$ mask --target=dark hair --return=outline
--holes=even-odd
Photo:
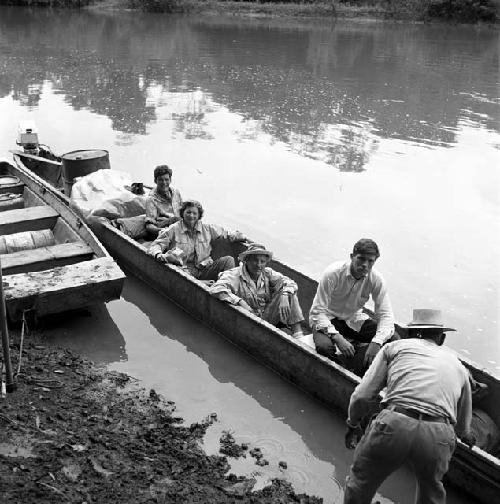
[[[442,328],[437,327],[435,328],[408,328],[408,337],[411,338],[430,339],[434,340],[440,337],[443,333]]]
[[[154,182],[156,182],[158,178],[166,174],[168,174],[171,179],[172,175],[172,169],[167,165],[159,165],[155,167],[154,172]]]
[[[202,207],[201,203],[195,200],[187,200],[182,203],[182,204],[179,211],[181,219],[182,218],[183,218],[184,213],[187,208],[192,207],[196,207],[198,210],[199,215],[199,219],[201,219],[204,213],[203,207]]]
[[[362,238],[355,243],[353,249],[353,255],[360,254],[367,254],[374,255],[378,258],[380,255],[379,249],[377,245],[373,240],[366,238]]]

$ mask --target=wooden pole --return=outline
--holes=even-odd
[[[0,259],[0,312],[2,336],[2,342],[3,352],[6,374],[6,392],[9,393],[13,392],[17,389],[17,385],[13,377],[10,355],[9,336],[8,332],[6,308],[3,287],[3,281],[1,261]]]

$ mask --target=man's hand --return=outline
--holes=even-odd
[[[460,438],[462,442],[466,444],[469,448],[471,448],[475,445],[477,440],[476,439],[475,435],[471,432],[470,432],[463,434]]]
[[[373,342],[370,342],[366,351],[364,358],[364,363],[365,367],[368,367],[371,363],[379,351],[381,347],[382,346],[377,343]]]
[[[252,308],[250,306],[244,299],[240,299],[239,303],[238,301],[238,306],[240,306],[242,308],[251,312],[253,312]]]
[[[338,333],[333,336],[333,340],[336,345],[342,354],[347,357],[353,357],[355,353],[355,350],[353,345],[349,342],[341,335]]]
[[[289,299],[287,295],[280,295],[279,311],[281,322],[282,322],[286,324],[290,315],[291,309],[290,311],[290,306]]]
[[[163,262],[168,262],[171,264],[177,265],[182,267],[183,266],[183,262],[182,258],[177,256],[177,255],[172,254],[168,253],[166,254],[162,254],[162,258],[163,256],[164,258]]]
[[[207,268],[213,264],[214,262],[212,258],[210,257],[207,258],[200,262],[198,266],[202,268]]]
[[[168,259],[166,255],[167,254],[159,253],[155,255],[155,259],[159,261],[160,262],[168,262]]]
[[[361,438],[363,434],[363,431],[360,425],[353,426],[347,422],[347,430],[345,436],[345,444],[346,448],[351,449],[355,449]]]

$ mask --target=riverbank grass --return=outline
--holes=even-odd
[[[500,16],[500,0],[359,0],[355,1],[343,0],[296,0],[275,2],[270,1],[176,0],[0,0],[0,5],[14,5],[100,9],[105,10],[119,10],[128,9],[160,13],[184,13],[208,15],[237,15],[251,17],[300,17],[317,18],[322,17],[339,18],[371,18],[428,22],[435,20],[459,23],[498,23]]]

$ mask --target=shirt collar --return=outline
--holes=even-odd
[[[190,231],[190,230],[185,224],[183,220],[182,219],[179,221],[182,232],[187,233],[191,232]],[[202,224],[200,220],[199,219],[195,226],[194,231],[198,233],[201,233],[202,231]]]
[[[252,282],[258,285],[263,276],[263,273],[260,274],[256,281],[253,280],[250,275],[246,267],[244,261],[241,265],[241,274],[243,278],[246,282]]]
[[[351,271],[351,263],[352,262],[348,261],[344,263],[344,269],[346,276],[346,277],[351,278],[354,280],[356,280]]]
[[[173,194],[173,189],[170,185],[169,187],[166,194],[167,195],[162,195],[158,192],[156,186],[153,190],[153,194],[158,200],[162,201],[171,202]]]

